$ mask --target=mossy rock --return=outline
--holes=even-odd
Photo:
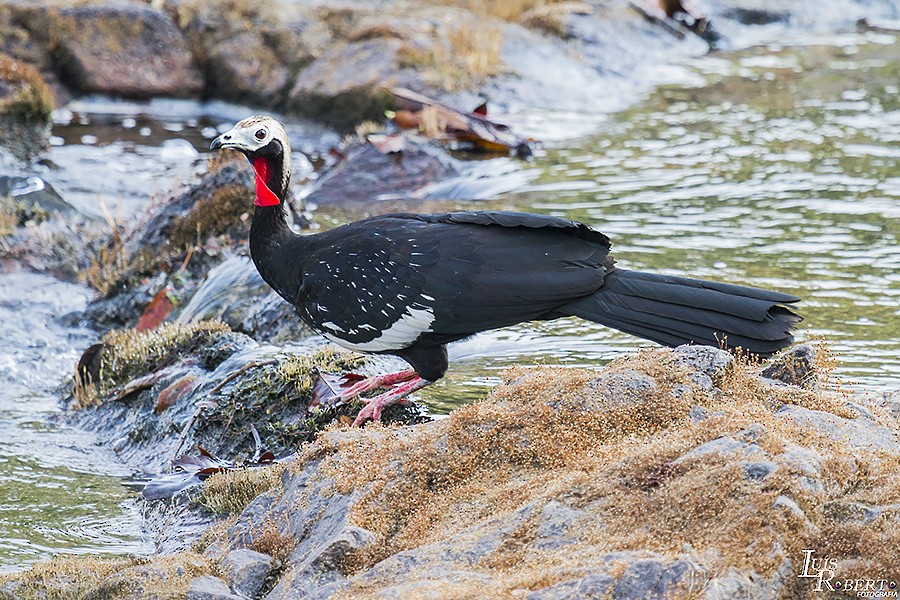
[[[30,26],[52,51],[60,75],[64,82],[83,93],[100,93],[139,98],[164,95],[182,97],[196,96],[202,91],[203,80],[183,36],[167,14],[144,5],[128,3],[111,5],[75,6],[49,9],[30,19]]]
[[[191,355],[198,355],[205,368],[212,369],[228,355],[227,349],[219,348],[217,344],[232,335],[230,328],[221,322],[206,321],[187,325],[173,323],[165,324],[154,330],[139,332],[135,330],[113,330],[106,334],[98,344],[88,349],[80,361],[76,375],[75,408],[101,403],[123,385],[138,377],[143,376]]]
[[[0,143],[8,148],[17,157],[26,160],[30,160],[45,151],[48,147],[52,111],[54,107],[52,92],[37,70],[33,66],[0,53],[0,126],[4,131],[4,135],[0,137]]]
[[[6,55],[0,54],[0,115],[26,125],[37,126],[48,126],[51,122],[51,114],[54,108],[52,92],[37,70],[33,66],[15,59]]]

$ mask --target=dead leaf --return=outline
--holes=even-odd
[[[160,413],[177,403],[183,397],[192,391],[196,376],[190,375],[186,375],[161,391],[157,399],[156,413]]]
[[[167,285],[156,294],[144,311],[139,320],[136,326],[136,331],[140,332],[154,329],[160,325],[172,311],[174,307],[171,297],[172,289]]]
[[[532,155],[530,141],[516,136],[508,126],[487,119],[480,111],[487,111],[486,106],[482,105],[470,114],[466,114],[405,88],[393,88],[389,90],[403,107],[394,114],[394,121],[400,126],[415,124],[426,136],[443,141],[462,142],[469,145],[474,149],[489,152],[507,152],[511,150],[523,157]]]

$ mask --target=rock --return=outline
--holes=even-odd
[[[281,102],[285,94],[285,89],[289,82],[290,66],[281,61],[274,51],[266,45],[262,37],[255,31],[244,31],[225,38],[214,45],[208,53],[207,64],[209,81],[208,92],[215,96],[239,102],[272,108]]]
[[[418,78],[414,71],[402,67],[401,52],[405,45],[402,41],[395,39],[372,39],[333,48],[299,72],[288,97],[288,109],[293,113],[318,119],[341,130],[350,130],[354,124],[368,119],[379,120],[383,118],[385,110],[392,105],[391,97],[384,88],[398,86],[415,88]]]
[[[235,240],[245,240],[249,232],[249,220],[240,218],[242,214],[252,211],[254,187],[252,169],[243,160],[228,163],[206,176],[198,183],[172,196],[156,214],[143,226],[141,234],[126,244],[130,262],[138,259],[140,253],[155,257],[183,249],[186,244],[193,243],[197,237],[197,225],[201,230],[201,242],[208,236],[228,235]]]
[[[621,406],[634,406],[646,401],[647,395],[657,387],[653,379],[646,375],[632,369],[627,369],[623,372],[606,372],[587,383],[587,387],[599,393],[597,400],[601,402],[603,406],[589,407],[585,406],[584,410],[606,410],[610,407]]]
[[[760,376],[766,378],[809,389],[816,389],[818,385],[817,365],[820,350],[816,344],[808,342],[794,346],[771,360],[760,372]]]
[[[615,582],[615,578],[602,574],[592,574],[580,579],[562,582],[531,593],[526,596],[526,600],[590,600],[606,597]]]
[[[53,107],[53,95],[48,85],[34,67],[4,54],[0,54],[0,127],[3,131],[0,141],[0,145],[9,149],[15,157],[29,162],[49,148],[50,118]]]
[[[644,600],[657,599],[662,597],[660,592],[657,588],[660,582],[664,568],[660,562],[655,560],[640,560],[630,564],[616,582],[612,595],[616,600]]]
[[[570,530],[578,518],[584,516],[583,511],[576,510],[560,502],[552,500],[542,509],[540,517],[541,520],[536,532],[536,538],[534,544],[535,548],[542,549],[554,550],[566,545],[570,545],[577,542]]]
[[[0,175],[0,199],[6,198],[14,203],[14,208],[19,218],[19,224],[23,225],[27,221],[34,221],[39,222],[54,214],[61,215],[70,215],[78,211],[61,197],[51,185],[39,177],[6,176]]]
[[[900,454],[900,445],[896,432],[867,418],[846,419],[827,412],[813,410],[793,405],[784,405],[776,414],[781,417],[792,420],[799,425],[813,429],[817,433],[832,440],[846,444],[854,448],[864,450],[875,450],[887,452],[891,454]]]
[[[705,598],[707,600],[756,600],[764,598],[757,593],[756,587],[747,575],[734,569],[729,569],[726,573],[710,580],[707,584]]]
[[[687,367],[691,372],[691,380],[706,391],[712,391],[726,372],[734,365],[734,358],[729,352],[708,346],[685,345],[674,348],[673,353],[676,357],[675,365]]]
[[[723,436],[700,445],[674,460],[672,464],[679,464],[683,462],[693,460],[715,454],[727,459],[735,458],[739,457],[744,458],[756,455],[763,455],[762,450],[757,445],[739,441],[729,436]]]
[[[81,93],[100,93],[138,98],[144,98],[163,95],[180,97],[195,96],[202,90],[203,81],[184,38],[169,16],[148,6],[135,3],[67,7],[44,12],[41,35],[56,41],[55,49],[62,77]]]
[[[444,155],[427,146],[409,141],[400,153],[384,154],[368,143],[354,148],[347,153],[347,158],[328,171],[320,178],[311,192],[305,199],[307,203],[322,206],[362,206],[373,212],[383,212],[395,210],[389,200],[413,197],[416,192],[434,183],[458,175],[458,170]]]
[[[187,600],[243,600],[242,597],[232,593],[227,584],[217,577],[207,575],[195,578],[190,583],[187,595]]]
[[[263,585],[265,580],[271,569],[273,560],[271,556],[247,549],[236,549],[228,553],[220,563],[231,588],[236,592],[248,597],[256,597]]]
[[[741,466],[744,472],[746,478],[751,480],[760,481],[766,478],[778,469],[778,465],[771,461],[757,461],[755,462],[742,462]]]
[[[856,523],[871,523],[878,519],[883,517],[888,521],[896,522],[900,521],[900,504],[870,505],[858,502],[835,501],[824,504],[823,513],[826,518],[841,524]]]

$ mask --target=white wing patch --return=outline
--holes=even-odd
[[[370,341],[357,344],[349,342],[329,333],[324,333],[325,337],[335,343],[351,350],[365,352],[376,352],[390,350],[397,350],[408,347],[422,334],[431,330],[430,328],[434,321],[434,311],[427,306],[420,309],[409,307],[401,317],[377,337]],[[368,325],[361,325],[359,329],[374,329]]]

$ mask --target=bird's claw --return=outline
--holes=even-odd
[[[334,407],[346,400],[346,391],[359,381],[365,379],[363,376],[354,373],[350,373],[341,375],[336,375],[317,372],[315,381],[312,388],[311,397],[308,406],[311,408],[321,407],[330,408]]]

